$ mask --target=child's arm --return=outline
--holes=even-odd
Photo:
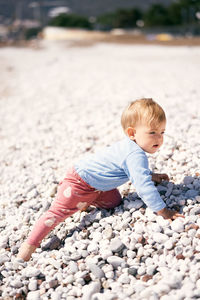
[[[151,173],[148,167],[148,162],[147,158],[145,154],[140,152],[133,155],[129,155],[124,163],[124,168],[127,175],[130,179],[135,187],[138,194],[147,206],[154,212],[166,219],[174,219],[178,217],[184,217],[175,211],[167,209],[165,203],[158,192],[153,182],[153,181],[160,182],[163,180],[169,180],[168,174],[161,174]]]

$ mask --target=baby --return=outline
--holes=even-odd
[[[98,153],[92,155],[87,159],[77,162],[67,173],[63,181],[59,184],[56,198],[53,202],[49,210],[44,213],[36,223],[26,242],[19,249],[18,257],[28,261],[35,250],[44,238],[54,227],[79,210],[85,209],[91,205],[101,208],[109,209],[118,206],[121,202],[121,197],[117,187],[130,180],[133,184],[138,194],[147,206],[154,212],[166,219],[174,219],[183,215],[171,210],[167,209],[154,184],[154,182],[160,183],[163,179],[169,181],[168,174],[162,174],[152,173],[148,166],[148,160],[145,152],[152,154],[156,152],[160,148],[163,143],[163,137],[166,125],[166,117],[164,111],[156,102],[151,99],[144,98],[139,100],[134,101],[122,112],[121,123],[126,136],[122,140],[117,142]]]

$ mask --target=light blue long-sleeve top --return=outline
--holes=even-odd
[[[130,180],[134,186],[138,195],[150,209],[156,212],[164,208],[166,205],[160,196],[151,178],[151,172],[148,166],[148,159],[144,151],[133,141],[126,136],[123,140],[117,142],[101,151],[91,155],[86,159],[78,161],[75,165],[75,169],[82,179],[92,187],[98,190],[103,191],[111,190],[121,185]]]

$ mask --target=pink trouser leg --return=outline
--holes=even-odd
[[[61,222],[63,222],[66,218],[70,216],[79,210],[81,210],[90,205],[92,201],[98,197],[98,193],[89,190],[85,183],[79,182],[73,182],[69,180],[64,180],[59,186],[57,196],[53,202],[49,210],[42,215],[36,223],[28,238],[27,242],[31,245],[37,246],[38,247],[45,236]]]
[[[40,244],[44,237],[52,230],[61,222],[78,210],[79,209],[75,209],[68,212],[63,212],[56,206],[52,206],[50,209],[41,216],[34,226],[28,238],[27,242],[31,245],[33,245],[39,247]]]
[[[113,189],[113,190],[103,192],[99,192],[99,196],[96,200],[91,203],[91,205],[93,205],[99,208],[102,208],[109,209],[117,207],[119,205],[120,205],[122,199],[120,194],[118,190],[117,189]]]

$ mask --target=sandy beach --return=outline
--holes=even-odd
[[[0,166],[1,177],[0,184],[0,299],[53,299],[113,300],[118,299],[178,300],[200,299],[200,218],[200,84],[200,46],[174,46],[114,44],[100,43],[86,47],[73,47],[67,42],[49,42],[41,41],[38,47],[0,47],[0,66],[1,74],[0,97]],[[142,97],[151,97],[164,108],[167,116],[167,127],[165,141],[159,152],[149,158],[150,165],[154,171],[169,173],[170,182],[158,186],[159,191],[169,207],[178,207],[185,216],[184,220],[179,219],[170,223],[152,213],[137,196],[133,187],[127,184],[119,188],[124,198],[124,203],[117,208],[109,211],[96,209],[86,212],[77,213],[58,226],[42,244],[45,250],[39,248],[28,263],[17,261],[16,256],[19,247],[26,237],[38,217],[48,208],[56,193],[57,185],[67,170],[75,161],[124,137],[120,122],[121,112],[128,102]],[[57,242],[49,247],[47,242],[53,243],[51,237]]]

